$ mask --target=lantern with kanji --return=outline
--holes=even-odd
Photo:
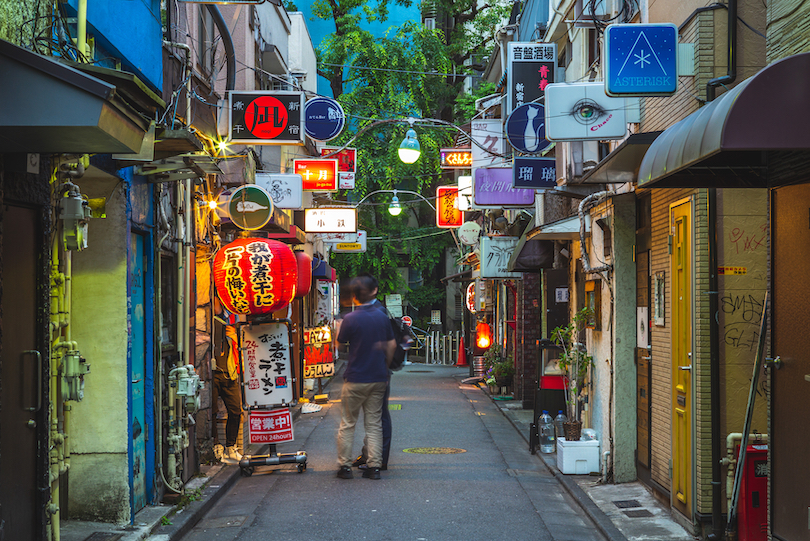
[[[295,296],[297,298],[303,298],[310,292],[312,281],[312,258],[306,253],[302,251],[296,251],[295,255],[298,267],[297,268],[298,275],[297,278],[297,284]]]
[[[219,249],[214,259],[214,280],[217,293],[224,307],[232,313],[252,315],[272,313],[285,307],[291,302],[295,295],[298,276],[298,264],[291,248],[282,242],[260,238],[240,238]]]

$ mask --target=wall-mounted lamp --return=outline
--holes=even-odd
[[[410,128],[406,133],[406,137],[403,140],[398,150],[398,154],[401,161],[407,164],[411,164],[418,160],[421,154],[421,148],[414,129]]]

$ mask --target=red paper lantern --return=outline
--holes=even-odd
[[[287,306],[295,296],[298,277],[296,257],[288,245],[278,241],[259,238],[242,238],[234,241],[219,250],[214,259],[214,282],[219,297],[223,305],[228,311],[239,314],[265,314],[274,312]]]
[[[303,298],[310,292],[312,281],[312,260],[309,255],[302,251],[296,251],[295,255],[298,265],[298,271],[297,286],[295,296],[297,298]]]
[[[492,334],[490,326],[486,323],[482,322],[478,322],[476,329],[476,344],[479,349],[486,349],[490,347],[492,343]]]

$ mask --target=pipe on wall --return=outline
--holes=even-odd
[[[737,44],[737,24],[738,0],[728,0],[728,4],[727,8],[728,12],[728,41],[727,45],[728,51],[728,60],[727,75],[709,80],[706,89],[707,102],[713,101],[715,97],[715,91],[718,86],[734,82],[737,76],[736,54]]]

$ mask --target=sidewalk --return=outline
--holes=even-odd
[[[567,492],[571,495],[608,541],[695,541],[695,537],[690,535],[673,520],[668,510],[663,507],[640,482],[615,485],[600,485],[598,477],[579,475],[563,475],[556,467],[556,454],[542,454],[538,452],[536,457],[544,463]],[[217,464],[201,467],[201,477],[194,478],[186,486],[187,497],[184,505],[171,506],[167,505],[149,506],[136,514],[133,526],[122,527],[103,523],[64,521],[61,530],[61,541],[139,541],[147,538],[151,541],[177,541],[190,531],[241,476],[240,467]],[[528,437],[534,411],[521,409],[519,402],[495,400],[483,388],[481,392],[496,404],[501,412],[522,436],[528,452]],[[250,454],[268,454],[268,446],[254,446],[249,448]],[[615,502],[633,501],[631,509],[619,508]],[[302,404],[293,407],[293,421],[300,417]],[[339,368],[335,377],[339,377]]]

